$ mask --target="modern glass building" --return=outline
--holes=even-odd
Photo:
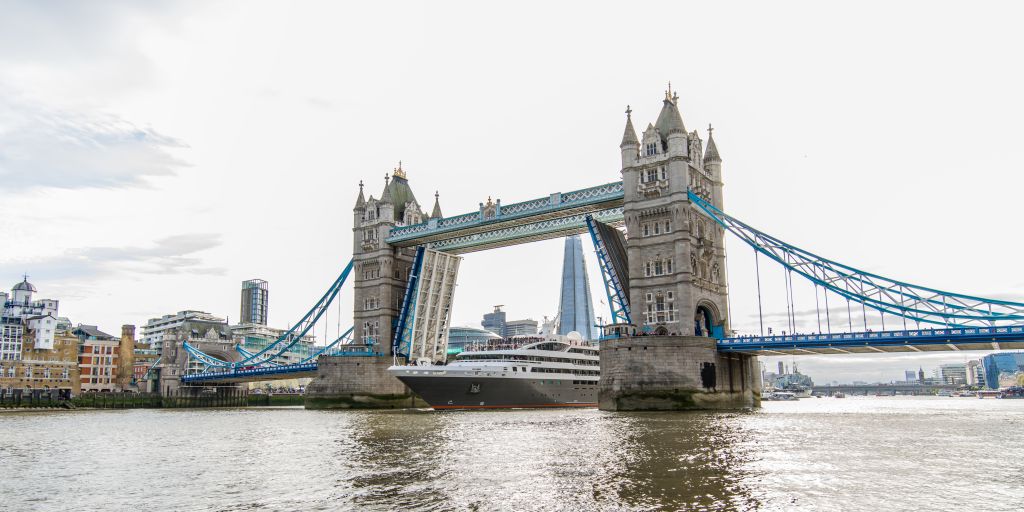
[[[501,336],[487,330],[473,327],[450,327],[448,335],[448,354],[452,355],[460,353],[464,350],[466,346],[476,343],[485,343],[492,340],[502,340]]]
[[[248,323],[262,325],[267,325],[268,305],[268,282],[258,279],[253,279],[242,282],[241,299],[241,319],[240,323],[244,324]]]
[[[584,339],[591,340],[599,339],[600,335],[596,326],[593,304],[591,296],[587,271],[583,253],[582,241],[579,235],[566,237],[565,242],[559,306],[559,321],[558,334],[565,335],[573,331],[580,333]]]
[[[999,377],[1001,373],[1011,373],[1024,372],[1024,352],[1003,352],[1001,353],[989,354],[982,359],[982,363],[986,386],[991,389],[999,389]]]
[[[506,313],[501,310],[502,305],[496,305],[492,313],[487,313],[483,315],[482,325],[485,330],[501,335],[505,335],[506,323]]]

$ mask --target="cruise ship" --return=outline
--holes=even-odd
[[[562,335],[545,337],[517,337],[468,348],[446,365],[399,365],[390,367],[388,371],[404,383],[434,409],[479,409],[573,407],[595,407],[597,403],[599,372],[599,348]]]

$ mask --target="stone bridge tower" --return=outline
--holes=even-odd
[[[391,355],[391,345],[394,333],[394,324],[400,312],[410,270],[414,262],[416,248],[393,248],[385,242],[392,227],[417,224],[428,220],[409,185],[406,173],[399,164],[391,176],[385,176],[385,186],[379,199],[372,196],[365,199],[362,182],[354,210],[353,279],[355,293],[354,316],[354,343],[374,343],[380,352]],[[440,217],[439,205],[435,204],[434,211]]]
[[[725,254],[723,229],[699,211],[687,198],[688,188],[722,209],[721,160],[709,134],[707,155],[702,155],[702,142],[696,130],[688,133],[677,105],[679,98],[668,89],[657,122],[648,125],[639,141],[627,110],[627,124],[621,145],[625,209],[624,213],[627,230],[631,309],[634,323],[647,333],[722,337],[728,330],[727,288],[725,281]]]
[[[725,269],[724,230],[689,201],[688,190],[723,209],[721,160],[710,130],[706,151],[697,131],[687,132],[678,105],[678,96],[668,87],[657,122],[648,124],[638,139],[629,108],[620,148],[624,191],[624,216],[626,225],[630,308],[639,336],[602,344],[600,408],[611,410],[718,408],[751,407],[759,404],[756,357],[718,353],[715,340],[729,335],[728,293]]]

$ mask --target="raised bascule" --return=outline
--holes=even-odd
[[[442,214],[438,193],[429,214],[416,199],[401,163],[386,180],[379,198],[365,196],[362,182],[354,211],[352,261],[301,321],[264,350],[254,354],[236,346],[237,354],[213,356],[185,342],[182,352],[206,370],[174,377],[185,386],[315,376],[307,391],[307,407],[401,407],[421,405],[385,368],[395,363],[445,361],[447,334],[462,254],[587,232],[593,241],[606,290],[612,323],[602,326],[599,408],[609,410],[731,409],[757,407],[761,401],[757,355],[989,350],[1024,348],[1024,304],[945,292],[876,275],[817,255],[784,242],[724,213],[722,161],[709,125],[707,142],[684,126],[676,95],[668,88],[658,118],[637,136],[629,108],[620,148],[620,180],[510,204],[488,198],[477,211],[448,217]],[[782,267],[790,286],[797,276],[814,284],[819,321],[818,334],[735,337],[730,325],[725,235],[736,235],[758,256]],[[299,364],[279,364],[276,358],[316,325],[348,280],[353,284],[355,300],[352,328]],[[828,318],[830,297],[864,313],[864,328]],[[868,309],[877,313],[892,328],[873,331],[866,327]],[[819,291],[825,302],[825,327],[822,323]]]

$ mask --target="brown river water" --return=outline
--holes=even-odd
[[[849,397],[766,403],[759,411],[730,413],[608,413],[595,410],[545,410],[448,412],[416,411],[308,411],[298,408],[20,412],[0,413],[0,510],[134,511],[447,510],[769,510],[847,511],[933,510],[1018,511],[1024,509],[1024,400],[923,397]]]

